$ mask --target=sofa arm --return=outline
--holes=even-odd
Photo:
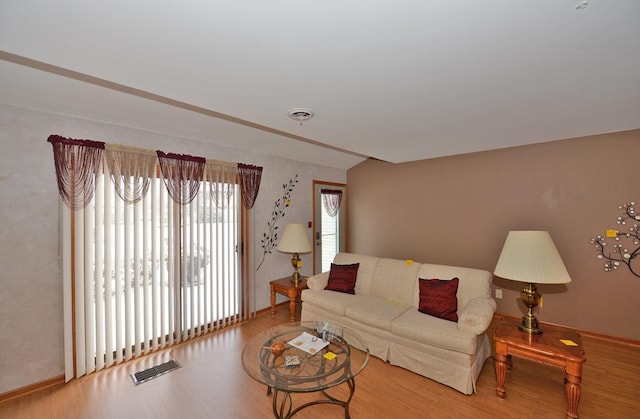
[[[308,277],[307,280],[307,284],[308,288],[315,291],[319,291],[324,289],[327,285],[329,276],[329,272],[324,272]]]
[[[491,298],[484,297],[480,297],[471,300],[462,310],[459,315],[457,325],[459,330],[467,331],[479,335],[485,332],[488,328],[492,320],[496,307],[495,301]]]

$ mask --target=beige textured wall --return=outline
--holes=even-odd
[[[589,240],[609,228],[616,228],[617,206],[632,201],[640,203],[640,130],[636,130],[540,144],[395,165],[375,160],[366,161],[346,172],[349,189],[349,250],[353,252],[427,262],[475,267],[493,271],[508,230],[549,230],[572,278],[571,284],[538,287],[544,297],[544,305],[537,316],[541,321],[561,324],[608,335],[640,340],[640,318],[638,307],[640,300],[640,279],[630,273],[626,267],[616,272],[605,273]],[[522,311],[518,295],[521,284],[494,277],[494,285],[504,289],[504,299],[497,300],[499,313],[521,316]]]

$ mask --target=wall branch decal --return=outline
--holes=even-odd
[[[635,207],[636,203],[632,201],[628,204],[618,206],[618,210],[622,211],[622,215],[617,217],[617,224],[621,226],[626,226],[628,222],[633,223],[626,232],[615,229],[610,229],[606,231],[605,237],[599,235],[590,241],[598,251],[597,258],[605,260],[604,269],[607,272],[618,269],[622,264],[626,265],[634,275],[640,277],[640,264],[638,263],[640,254],[640,215],[636,212]],[[607,247],[606,238],[614,239],[614,243],[611,247],[611,252],[604,252]]]
[[[263,249],[263,253],[262,258],[256,269],[256,271],[260,269],[265,260],[267,254],[271,254],[274,247],[277,246],[278,240],[278,226],[276,225],[279,219],[285,217],[285,210],[290,204],[290,198],[295,186],[298,182],[298,175],[296,174],[294,178],[289,180],[288,184],[283,184],[283,195],[275,201],[272,213],[272,218],[267,225],[267,231],[263,233],[263,237],[261,240],[261,246]]]

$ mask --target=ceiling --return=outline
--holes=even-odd
[[[20,105],[328,166],[347,169],[369,157],[397,163],[575,137],[640,128],[640,0],[591,0],[581,9],[577,0],[514,1],[510,0],[321,0],[196,0],[181,2],[153,0],[88,1],[84,0],[3,0],[0,4],[0,102]],[[302,124],[287,117],[287,110],[300,107],[312,109],[316,116]]]

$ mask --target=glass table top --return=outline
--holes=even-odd
[[[257,381],[277,390],[292,392],[309,392],[322,390],[342,384],[358,375],[368,365],[369,353],[365,342],[357,333],[343,326],[327,322],[315,321],[313,322],[294,322],[280,325],[262,332],[252,338],[245,347],[242,354],[242,364],[247,374]]]

